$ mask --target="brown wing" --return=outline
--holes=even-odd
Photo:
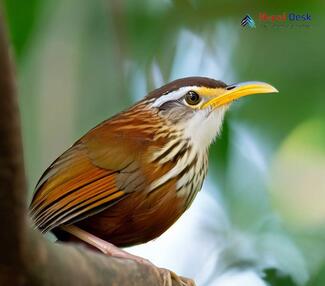
[[[127,138],[124,132],[118,131],[109,124],[104,124],[93,129],[62,155],[47,169],[36,186],[36,190],[30,207],[33,220],[36,226],[44,232],[48,231],[63,224],[70,224],[95,214],[115,204],[132,192],[143,189],[145,184],[145,178],[140,169],[138,161],[144,158],[142,150],[145,150],[148,143],[141,134],[133,134],[129,132]]]
[[[78,146],[71,149],[58,158],[43,175],[37,187],[31,206],[31,212],[35,225],[43,231],[49,230],[61,224],[70,222],[75,219],[79,219],[92,209],[93,212],[100,211],[99,205],[102,207],[108,203],[111,203],[118,198],[125,194],[118,190],[115,184],[115,175],[113,171],[99,168],[93,165],[85,156]]]

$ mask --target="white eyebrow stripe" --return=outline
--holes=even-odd
[[[184,86],[186,87],[182,87],[177,90],[171,92],[165,95],[163,95],[156,99],[156,100],[152,105],[152,107],[158,107],[165,103],[166,102],[174,100],[177,100],[185,95],[188,91],[193,90],[194,90],[198,87],[194,86]]]

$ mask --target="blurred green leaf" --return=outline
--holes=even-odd
[[[225,190],[226,186],[226,178],[229,155],[229,128],[227,119],[225,119],[224,122],[221,134],[218,139],[214,142],[210,148],[210,163],[211,167],[210,169],[210,173],[215,182],[220,186],[221,190]]]
[[[324,286],[325,284],[325,261],[318,270],[313,276],[307,284],[306,286]]]
[[[266,275],[263,278],[263,280],[267,282],[269,286],[298,286],[292,279],[291,277],[282,273],[278,270],[273,268],[268,268],[270,269],[266,269],[262,272]]]
[[[23,1],[17,0],[4,0],[5,7],[8,21],[11,39],[17,55],[19,60],[32,37],[32,33],[37,29],[36,25],[42,5],[46,1],[36,0]]]

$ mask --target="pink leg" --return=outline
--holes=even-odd
[[[119,258],[128,259],[134,260],[141,264],[149,265],[157,270],[163,279],[164,285],[168,286],[172,286],[172,279],[179,283],[179,285],[184,286],[194,286],[195,284],[193,280],[182,277],[180,277],[173,272],[169,270],[162,268],[157,267],[148,260],[138,256],[129,253],[100,238],[97,237],[73,225],[66,226],[61,226],[61,229],[71,234],[79,239],[101,251],[103,253],[107,255]]]
[[[65,231],[69,233],[90,245],[98,249],[99,250],[103,253],[114,257],[134,260],[140,263],[149,265],[153,266],[153,264],[148,260],[129,253],[102,239],[77,227],[72,225],[67,225],[69,226],[62,226],[61,228]]]

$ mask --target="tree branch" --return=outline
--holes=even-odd
[[[27,276],[28,285],[42,286],[45,285],[76,285],[81,286],[96,285],[100,286],[117,285],[132,285],[136,286],[151,285],[163,285],[162,279],[154,269],[145,265],[139,264],[130,260],[119,259],[105,256],[87,249],[82,246],[78,246],[65,244],[55,244],[47,241],[38,233],[30,230],[29,253],[28,252],[29,261],[33,263],[28,266]]]
[[[81,246],[57,244],[52,243],[43,238],[38,232],[30,229],[26,218],[26,186],[23,162],[22,144],[16,91],[14,80],[14,74],[10,60],[4,26],[1,13],[0,14],[0,216],[2,223],[2,229],[0,233],[0,285],[51,285],[55,286],[70,285],[135,285],[165,285],[165,280],[154,268],[129,260],[124,260],[106,256],[96,253]],[[180,284],[173,280],[172,284],[176,286]]]
[[[1,283],[2,282],[10,281],[12,274],[18,282],[22,279],[20,273],[15,273],[16,268],[23,268],[24,263],[25,229],[25,202],[26,186],[23,162],[20,127],[18,112],[18,108],[15,85],[13,79],[13,71],[11,67],[7,41],[4,33],[4,27],[2,23],[2,15],[0,15],[0,215],[3,229],[0,231],[0,285],[10,285],[10,283]]]

